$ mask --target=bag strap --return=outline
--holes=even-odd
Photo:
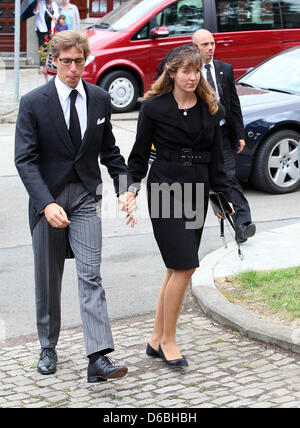
[[[224,228],[224,220],[228,221],[227,222],[227,226],[229,223],[230,225],[235,232],[235,227],[231,217],[229,214],[226,215],[221,201],[219,197],[218,199],[219,199],[220,206],[222,210],[222,214],[224,218],[220,219],[220,237],[223,239],[225,247],[227,247],[225,239]],[[243,260],[244,260],[244,255],[240,247],[240,245],[233,236],[229,227],[230,232],[236,243],[238,247],[238,254],[240,259]]]

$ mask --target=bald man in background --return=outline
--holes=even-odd
[[[233,67],[229,64],[214,59],[215,47],[215,41],[213,35],[207,30],[201,29],[194,33],[193,38],[193,42],[198,46],[204,64],[203,75],[217,93],[219,101],[225,109],[225,119],[220,122],[223,140],[223,151],[225,166],[225,170],[228,176],[231,186],[232,199],[231,200],[234,206],[235,213],[232,217],[235,225],[236,235],[236,241],[240,243],[246,242],[248,238],[252,237],[256,231],[256,226],[252,221],[250,207],[236,176],[236,154],[241,153],[245,146],[244,133],[244,127],[240,103],[235,86]]]

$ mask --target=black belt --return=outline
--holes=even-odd
[[[193,164],[203,164],[210,163],[211,159],[211,152],[197,152],[190,149],[183,149],[180,151],[170,151],[158,149],[157,151],[156,158],[159,160],[167,160],[175,162],[179,162],[186,166],[190,166]]]

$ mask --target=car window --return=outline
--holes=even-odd
[[[283,20],[283,27],[287,29],[292,28],[300,28],[300,0],[286,1],[288,0],[281,0],[281,4]]]
[[[264,89],[272,89],[280,91],[284,91],[300,95],[300,75],[299,71],[300,67],[300,50],[298,49],[281,55],[276,56],[265,62],[257,68],[238,80],[237,82]],[[287,76],[287,69],[288,71],[288,79]]]
[[[149,21],[148,23],[144,25],[141,29],[136,32],[136,33],[132,38],[132,40],[140,40],[149,38]]]
[[[278,0],[216,0],[216,8],[218,28],[219,32],[243,31],[256,30],[281,29],[281,21]]]
[[[164,9],[156,15],[156,26],[167,26],[170,35],[174,35],[191,34],[203,27],[204,20],[203,19],[203,4],[202,0],[180,0],[172,4]]]

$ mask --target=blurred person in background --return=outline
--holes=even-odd
[[[59,13],[65,15],[66,21],[66,26],[67,24],[69,30],[80,31],[80,17],[78,7],[75,5],[70,3],[70,0],[63,0],[63,5],[59,7]]]

